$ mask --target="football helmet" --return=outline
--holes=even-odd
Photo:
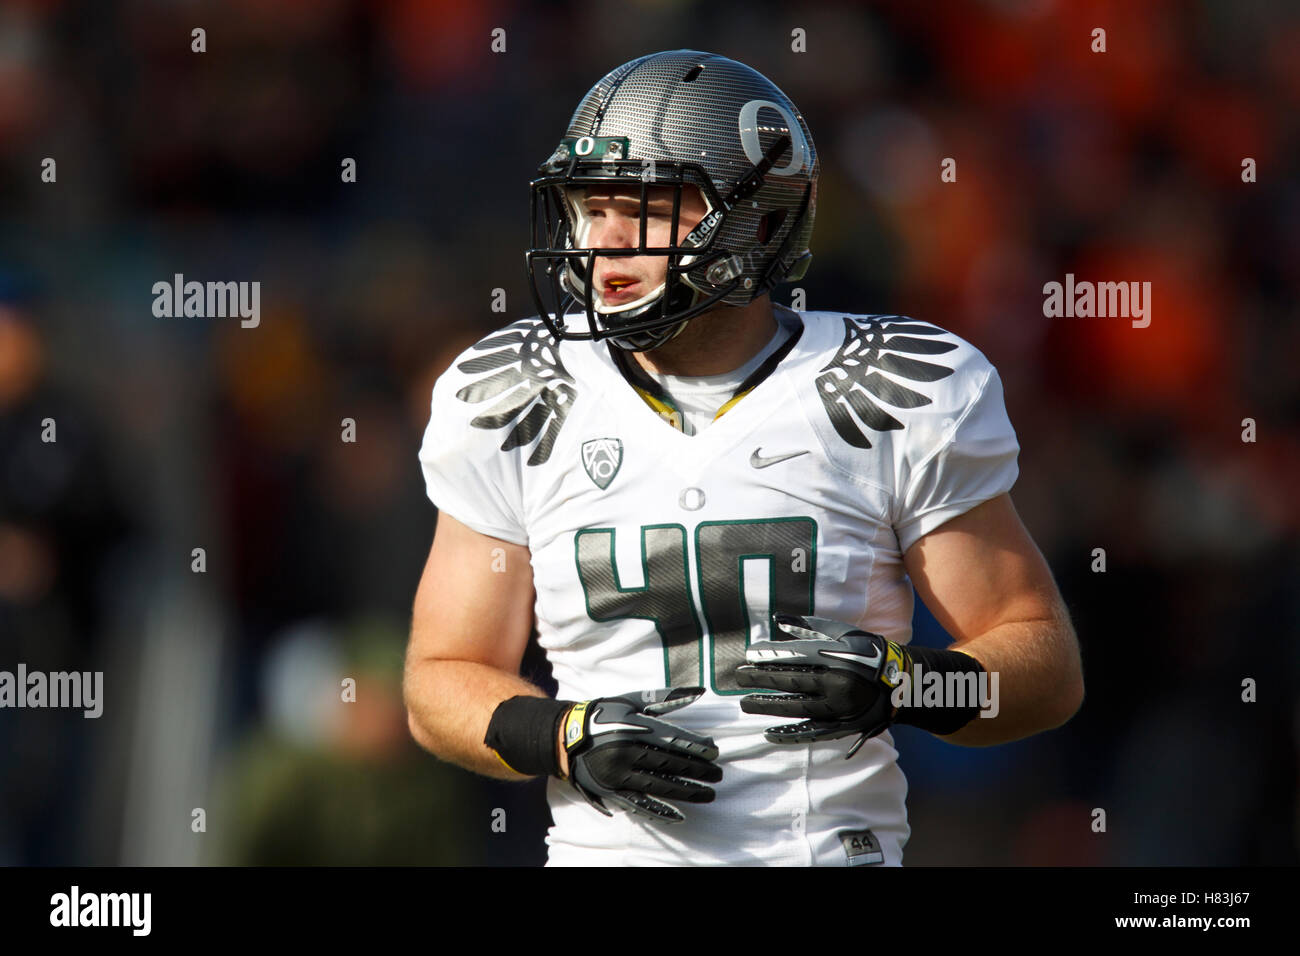
[[[814,220],[819,162],[808,126],[794,104],[768,79],[744,64],[708,52],[680,50],[651,54],[622,65],[601,79],[580,102],[561,141],[530,183],[532,244],[525,257],[531,290],[540,316],[558,339],[610,340],[616,346],[637,352],[656,348],[681,331],[689,319],[719,305],[742,307],[780,282],[802,279],[811,257],[808,247]],[[630,249],[586,245],[590,221],[580,201],[585,188],[614,185],[640,195],[640,241]],[[665,282],[631,302],[608,304],[593,281],[596,257],[632,257],[651,255],[668,257]],[[653,186],[672,187],[671,245],[651,248],[646,243],[646,205]],[[700,190],[707,211],[687,236],[678,243],[682,189],[694,186]]]

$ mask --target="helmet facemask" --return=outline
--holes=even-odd
[[[653,349],[681,330],[687,320],[721,306],[743,308],[784,281],[797,281],[807,268],[820,164],[806,123],[790,99],[766,77],[742,63],[696,50],[670,50],[638,57],[607,73],[580,101],[557,148],[541,166],[531,185],[532,242],[526,260],[531,290],[539,315],[558,339],[609,340],[617,346],[638,351]],[[585,228],[581,209],[568,201],[566,192],[597,185],[631,194],[619,214],[629,216],[639,186],[642,230],[633,248],[594,248],[586,244],[592,234],[603,241],[615,241]],[[617,292],[616,258],[665,256],[663,288]],[[646,192],[649,186],[673,189],[672,231],[665,246],[649,247],[645,230]],[[698,187],[708,209],[703,219],[685,238],[678,235],[682,189]],[[626,274],[633,280],[647,280],[640,263]],[[601,289],[593,289],[593,267],[599,267]],[[631,247],[634,236],[625,234],[616,240]]]
[[[686,320],[714,307],[743,284],[752,289],[754,278],[743,275],[746,266],[740,256],[714,247],[733,208],[762,188],[765,174],[791,145],[791,138],[786,134],[776,139],[758,163],[735,186],[726,198],[719,196],[708,173],[695,163],[647,163],[613,157],[627,154],[625,137],[582,137],[565,139],[542,170],[556,172],[532,181],[531,223],[533,238],[546,244],[528,250],[526,262],[539,314],[559,339],[608,339],[621,348],[642,352],[657,347],[682,330]],[[639,182],[639,240],[635,249],[583,247],[587,230],[580,206],[571,199],[588,186],[627,186]],[[622,308],[604,308],[590,282],[596,258],[634,257],[665,254],[668,263],[662,292],[655,290]],[[646,236],[647,210],[652,175],[654,184],[674,189],[669,246],[649,248]],[[700,222],[678,243],[682,189],[688,185],[699,187],[707,208]],[[582,305],[589,331],[569,329],[565,316],[570,302]],[[554,309],[547,304],[535,266],[544,261]],[[601,155],[599,160],[582,160],[583,151]],[[805,192],[805,207],[812,190]]]
[[[561,170],[532,182],[532,222],[534,246],[526,255],[533,295],[539,312],[557,338],[607,340],[621,348],[642,352],[660,346],[684,327],[686,320],[720,303],[739,284],[736,276],[710,283],[709,268],[722,254],[709,252],[726,214],[707,173],[688,164],[657,164],[653,172],[640,161],[608,158],[608,143],[621,144],[622,138],[599,138],[607,157],[594,161],[580,161],[575,150]],[[639,194],[639,235],[635,247],[592,247],[587,244],[591,220],[579,201],[591,186]],[[597,258],[613,259],[663,255],[668,260],[664,282],[629,303],[608,304],[592,281]],[[673,190],[668,246],[649,246],[647,238],[647,210],[655,186]],[[681,223],[682,190],[697,187],[706,207],[701,220],[680,243],[676,241]],[[578,326],[571,325],[566,315],[574,305],[581,313]]]

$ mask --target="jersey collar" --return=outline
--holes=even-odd
[[[663,419],[679,431],[684,431],[683,416],[666,390],[623,350],[611,345],[607,345],[615,366],[647,405]],[[788,338],[748,376],[739,385],[728,400],[719,408],[712,421],[716,421],[758,385],[772,374],[801,338],[805,326],[797,312],[780,305],[774,305],[774,315],[779,325],[792,331]]]

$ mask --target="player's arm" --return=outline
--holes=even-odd
[[[476,772],[508,780],[549,773],[568,780],[599,811],[610,815],[612,807],[670,822],[682,822],[684,815],[661,797],[697,803],[713,801],[713,789],[695,781],[717,783],[721,778],[714,741],[658,718],[690,704],[705,692],[703,688],[664,688],[582,702],[554,701],[517,674],[532,627],[533,582],[528,548],[478,533],[444,513],[440,515],[430,555],[416,595],[404,687],[410,730],[416,741],[435,755]]]
[[[955,641],[948,650],[974,657],[988,675],[998,674],[998,708],[996,716],[976,718],[941,739],[964,746],[985,746],[1013,741],[1062,725],[1076,713],[1085,697],[1079,646],[1067,612],[1047,564],[1022,523],[1008,495],[1003,493],[948,521],[916,541],[902,558],[919,596]]]
[[[416,742],[435,755],[472,771],[503,779],[526,779],[526,775],[512,772],[483,741],[497,705],[514,696],[546,697],[542,690],[517,675],[532,628],[533,582],[528,548],[476,532],[443,512],[438,518],[434,540],[416,595],[405,667],[404,692],[410,730]]]
[[[857,736],[846,756],[893,723],[910,723],[960,745],[981,746],[1008,742],[1062,725],[1076,712],[1084,696],[1078,644],[1050,572],[1007,497],[1003,493],[949,520],[916,540],[904,555],[904,563],[926,605],[957,640],[948,650],[903,646],[848,624],[823,618],[776,614],[771,640],[752,643],[736,676],[740,684],[760,691],[740,699],[743,712],[799,719],[767,728],[765,736],[772,743],[792,745]]]

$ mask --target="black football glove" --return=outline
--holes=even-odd
[[[705,693],[702,687],[651,690],[575,703],[563,721],[569,781],[598,811],[612,817],[611,806],[666,822],[684,822],[681,812],[656,797],[699,803],[713,802],[715,791],[692,780],[716,783],[722,779],[722,770],[714,762],[720,754],[711,737],[701,735],[656,718],[691,704]]]
[[[782,692],[750,694],[740,699],[742,712],[801,719],[798,723],[768,727],[764,737],[774,744],[797,744],[860,735],[845,757],[853,756],[866,740],[889,727],[894,711],[891,695],[905,674],[912,672],[912,658],[906,647],[887,641],[883,637],[831,619],[776,613],[771,640],[756,642],[746,650],[747,663],[737,668],[737,681],[743,687],[766,688]]]

